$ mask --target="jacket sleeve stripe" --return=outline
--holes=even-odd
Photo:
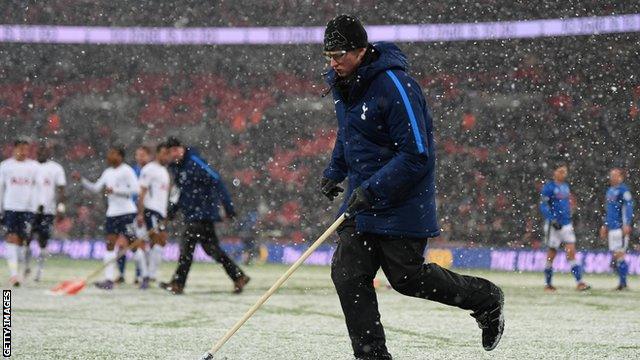
[[[220,179],[219,175],[213,170],[201,159],[194,155],[191,155],[190,158],[213,178],[216,180]]]
[[[386,73],[391,79],[394,83],[400,94],[410,121],[413,133],[418,149],[418,153],[424,153],[425,151],[422,139],[420,134],[420,130],[418,126],[416,118],[410,102],[406,93],[400,82],[396,76],[391,70],[387,70]]]

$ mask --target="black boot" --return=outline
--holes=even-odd
[[[184,286],[180,285],[174,281],[170,282],[161,282],[159,283],[159,287],[170,292],[175,295],[179,295],[183,294],[184,288]]]
[[[495,300],[482,309],[471,314],[476,320],[481,330],[482,328],[482,341],[483,347],[486,351],[490,351],[496,348],[500,340],[504,330],[504,295],[501,289],[494,285],[490,294],[495,295]]]

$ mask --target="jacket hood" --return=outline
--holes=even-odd
[[[185,159],[191,156],[192,155],[199,156],[200,154],[197,148],[191,147],[187,147],[184,155]]]
[[[170,167],[183,167],[186,162],[192,155],[199,156],[199,152],[196,148],[190,147],[185,147],[185,152],[182,159],[177,163],[170,164]]]
[[[408,67],[407,57],[405,55],[394,43],[386,42],[377,42],[371,44],[379,54],[379,58],[375,61],[365,66],[359,67],[356,71],[356,76],[359,76],[364,82],[368,82],[381,72],[389,70],[396,69],[407,71]],[[336,79],[337,75],[333,69],[330,69],[326,76],[326,81],[329,85],[333,85]]]

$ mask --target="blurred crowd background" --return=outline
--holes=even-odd
[[[335,119],[332,100],[319,96],[326,87],[321,76],[328,66],[318,45],[261,46],[131,46],[0,44],[0,125],[2,158],[10,156],[12,139],[22,136],[48,141],[55,147],[55,158],[69,171],[76,170],[95,180],[103,169],[105,152],[112,143],[126,144],[131,165],[135,148],[141,144],[154,145],[170,134],[199,149],[226,181],[241,216],[258,212],[257,238],[299,242],[314,236],[330,221],[338,208],[319,194],[318,184],[335,139]],[[608,169],[615,166],[625,168],[636,199],[640,193],[639,149],[640,125],[640,39],[637,34],[623,34],[502,41],[398,44],[410,59],[410,74],[420,82],[433,114],[438,162],[438,206],[444,241],[459,245],[508,247],[541,246],[541,220],[538,212],[539,190],[556,165],[563,163],[569,165],[577,234],[582,247],[602,247],[595,234],[601,224]],[[48,2],[7,0],[0,4],[0,23],[111,26],[322,26],[337,13],[350,12],[361,17],[365,25],[509,20],[604,15],[640,12],[640,5],[629,2],[603,5],[601,1],[561,1],[554,7],[536,7],[535,2],[490,0],[441,2],[359,1],[335,6],[290,0],[270,2],[222,1],[214,5],[199,1],[170,2],[109,0],[77,1],[53,0]],[[67,238],[94,238],[102,236],[104,202],[71,183],[67,190],[69,217],[57,224],[58,235]],[[237,233],[240,221],[222,230],[229,237]]]

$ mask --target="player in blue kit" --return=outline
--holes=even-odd
[[[632,195],[628,187],[623,183],[624,179],[624,173],[622,169],[614,168],[609,173],[610,186],[606,193],[606,214],[603,225],[600,230],[600,238],[608,240],[609,249],[613,254],[612,265],[619,277],[619,284],[615,290],[623,290],[627,289],[627,283],[628,265],[625,260],[625,254],[629,243],[629,239],[632,231],[633,209],[633,202]]]
[[[545,276],[545,291],[553,292],[557,289],[552,285],[553,267],[553,262],[560,246],[564,245],[568,262],[571,266],[571,271],[576,280],[577,284],[576,289],[580,291],[587,290],[590,288],[582,279],[583,274],[582,267],[575,259],[576,251],[575,243],[576,239],[573,227],[570,200],[570,190],[569,185],[565,181],[568,174],[568,168],[563,165],[556,168],[553,174],[553,180],[546,183],[543,187],[541,194],[540,210],[545,220],[544,228],[546,245],[548,246],[547,259],[544,272]]]

